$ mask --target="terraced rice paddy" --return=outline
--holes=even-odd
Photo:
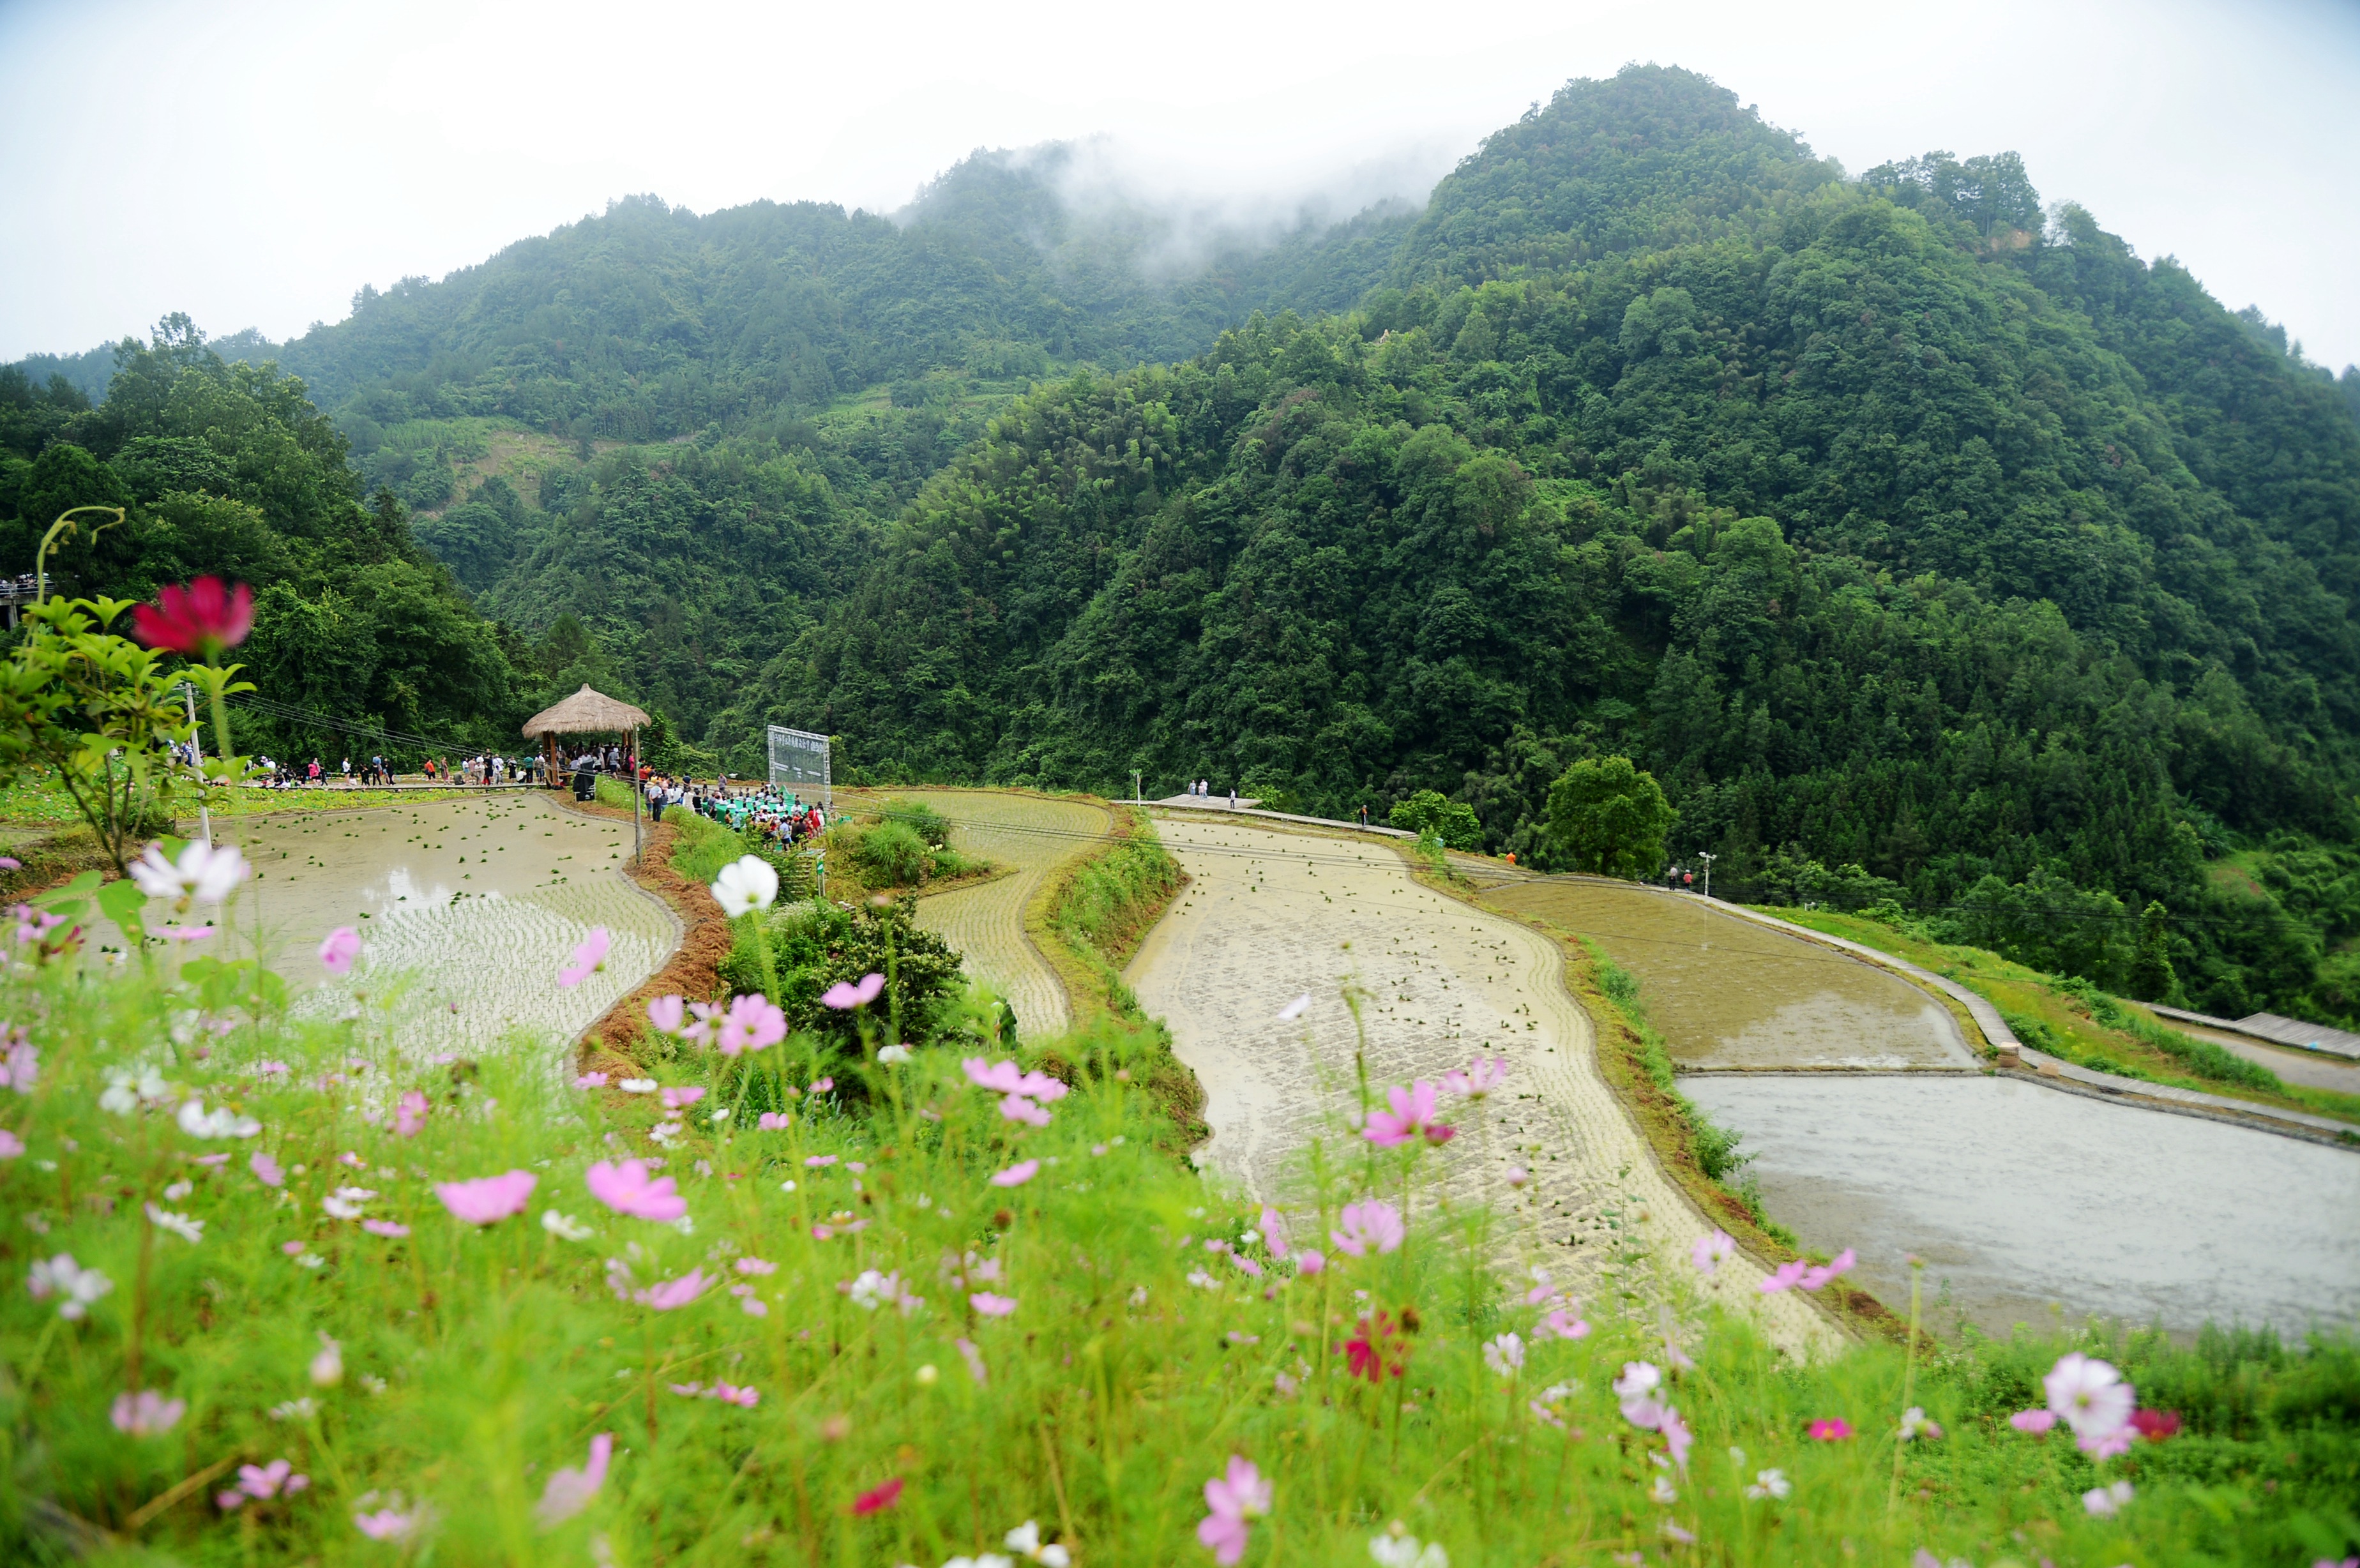
[[[992,790],[915,789],[893,791],[894,798],[923,800],[952,821],[954,844],[962,854],[985,858],[1010,872],[987,882],[926,897],[919,903],[918,922],[965,955],[967,974],[1010,1001],[1024,1037],[1059,1033],[1070,1025],[1070,1009],[1063,985],[1024,933],[1024,909],[1054,869],[1111,829],[1106,810],[1084,801]],[[881,802],[882,796],[845,796],[846,809],[855,811]]]
[[[1507,885],[1482,894],[1482,903],[1503,912],[1540,918],[1561,931],[1592,937],[1642,983],[1642,1003],[1682,1068],[1972,1068],[1977,1065],[1951,1017],[1934,998],[1899,977],[1852,958],[1714,911],[1699,900],[1628,885],[1553,878]]]
[[[1566,986],[1558,948],[1534,931],[1421,888],[1392,848],[1368,842],[1286,833],[1244,822],[1164,818],[1158,829],[1193,882],[1136,955],[1125,975],[1144,1007],[1170,1025],[1178,1053],[1207,1091],[1208,1163],[1259,1198],[1298,1202],[1306,1187],[1306,1151],[1319,1138],[1332,1160],[1359,1158],[1345,1116],[1355,1104],[1355,1029],[1345,991],[1360,997],[1368,1079],[1376,1086],[1437,1078],[1480,1053],[1507,1058],[1512,1077],[1482,1107],[1460,1106],[1461,1137],[1439,1152],[1453,1199],[1487,1198],[1518,1215],[1526,1228],[1513,1245],[1565,1279],[1595,1281],[1633,1236],[1662,1258],[1681,1259],[1708,1225],[1669,1182],[1597,1067],[1590,1021]],[[1722,1270],[1720,1288],[1763,1309],[1771,1333],[1789,1346],[1825,1342],[1832,1332],[1805,1299],[1754,1293],[1763,1270],[1742,1257]],[[1504,1180],[1511,1163],[1526,1165],[1535,1179],[1519,1194]],[[1277,1015],[1305,992],[1310,1007],[1292,1022]]]
[[[383,1006],[396,1043],[416,1051],[476,1053],[521,1028],[552,1041],[572,1040],[661,964],[679,940],[672,912],[625,878],[620,866],[632,849],[630,826],[570,814],[538,794],[502,793],[471,800],[244,821],[218,837],[240,844],[255,866],[218,948],[228,956],[259,952],[298,993],[298,1012],[367,1014]],[[570,990],[555,983],[573,949],[597,925],[607,929],[613,944],[604,970]],[[364,935],[363,959],[343,981],[326,975],[315,953],[321,939],[335,926],[352,926]]]

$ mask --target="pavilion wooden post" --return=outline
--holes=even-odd
[[[627,766],[630,773],[629,785],[632,792],[634,817],[634,866],[639,866],[642,855],[642,842],[640,825],[640,793],[639,763],[636,744],[637,729],[628,731],[628,752]]]

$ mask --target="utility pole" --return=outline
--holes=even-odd
[[[188,719],[192,730],[191,745],[196,761],[202,830],[204,840],[209,849],[213,845],[202,768],[202,733],[198,724],[192,684],[183,682],[183,691]]]
[[[1133,772],[1134,785],[1134,805],[1142,804],[1142,771],[1134,768]]]
[[[1710,897],[1710,884],[1711,862],[1717,857],[1712,854],[1699,851],[1697,857],[1704,863],[1704,874],[1703,895],[1708,901]]]

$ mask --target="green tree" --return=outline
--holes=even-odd
[[[2172,1003],[2181,989],[2169,955],[2169,909],[2160,901],[2150,901],[2143,910],[2130,983],[2131,994],[2143,1000]]]
[[[1677,817],[1652,774],[1637,769],[1629,758],[1619,756],[1577,761],[1552,785],[1548,799],[1548,825],[1563,859],[1578,870],[1634,880],[1653,876],[1664,861],[1664,839]]]
[[[1483,840],[1482,828],[1472,807],[1462,801],[1451,800],[1434,789],[1422,789],[1394,806],[1388,816],[1389,825],[1437,839],[1448,848],[1469,851],[1480,849]]]

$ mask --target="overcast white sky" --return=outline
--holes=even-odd
[[[1618,4],[1606,0],[1491,0],[1482,5],[1218,0],[1176,7],[1084,3],[462,4],[435,0],[356,5],[317,0],[0,0],[0,356],[82,350],[183,309],[214,334],[251,325],[278,339],[344,315],[359,285],[446,272],[639,191],[705,211],[759,198],[829,200],[889,211],[970,149],[1102,135],[1132,177],[1198,197],[1420,191],[1480,138],[1575,75],[1603,75],[1636,58],[1706,71],[1852,171],[1926,149],[2021,151],[2044,198],[2079,200],[2147,256],[2176,254],[2232,309],[2256,302],[2328,365],[2360,361],[2359,0],[1987,0],[1972,6],[1820,0]]]

